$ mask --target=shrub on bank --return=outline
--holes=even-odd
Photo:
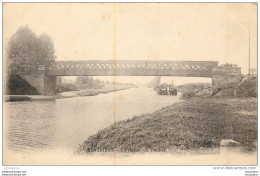
[[[244,78],[238,83],[230,83],[223,87],[219,89],[219,92],[214,96],[219,97],[245,97],[257,97],[257,77],[253,75],[248,75],[250,76],[244,76]]]
[[[229,83],[224,86],[220,88],[219,87],[219,91],[213,96],[220,97],[234,97],[234,91],[238,83]]]
[[[182,94],[181,99],[189,99],[193,97],[208,97],[212,95],[212,89],[210,84],[206,83],[190,83],[186,84],[178,86],[178,92],[179,90]]]
[[[214,96],[219,97],[257,97],[257,78],[254,74],[250,76],[244,76],[244,78],[238,83],[229,83],[224,86],[220,87],[218,91],[214,95]],[[188,99],[194,97],[208,97],[212,95],[212,88],[208,84],[200,83],[192,83],[188,84],[182,85],[178,87],[178,91],[182,92],[182,94],[181,98],[184,99]]]
[[[234,91],[235,97],[257,97],[257,77],[255,76],[248,76],[242,80],[237,86]]]
[[[188,91],[195,91],[193,90],[199,91],[204,89],[208,89],[212,87],[212,85],[208,83],[186,83],[188,84],[179,85],[178,87],[178,91],[182,93],[184,93]]]
[[[189,99],[193,97],[207,97],[211,96],[212,88],[211,89],[211,84],[207,83],[189,83],[185,84],[178,86],[178,91],[182,93],[181,99]]]
[[[183,93],[182,92],[181,99],[185,99],[183,100],[188,99],[189,99],[196,96],[197,92],[196,90],[189,90],[191,91],[187,91]]]
[[[77,90],[76,86],[72,84],[62,84],[60,85],[56,85],[56,92],[59,93],[69,91],[73,91]]]

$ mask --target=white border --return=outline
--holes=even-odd
[[[170,175],[191,175],[210,176],[208,175],[217,176],[225,175],[234,176],[244,176],[245,172],[242,170],[225,170],[227,169],[219,170],[213,170],[213,166],[13,166],[20,169],[17,170],[24,170],[27,172],[27,176],[49,176],[56,175],[60,176],[66,175],[70,176],[87,175],[93,176],[100,175],[114,175],[112,176],[121,175],[132,176],[137,174],[146,176],[147,175],[151,176]],[[130,1],[121,1],[117,0],[113,1],[87,1],[77,0],[76,2],[140,2],[136,0]],[[2,3],[7,2],[36,2],[30,0],[18,1],[6,0],[1,2],[1,22],[2,20]],[[160,2],[208,2],[210,1],[195,1],[186,0],[182,1],[159,1]],[[9,170],[12,166],[4,166],[2,165],[0,171]],[[253,2],[257,3],[260,2],[255,0],[251,1],[240,1],[242,0],[234,1],[227,1],[230,2]],[[70,0],[57,0],[54,2],[75,2]],[[214,0],[210,2],[222,3],[228,3],[225,1],[220,1]],[[38,1],[39,2],[52,2],[54,1],[48,0]],[[147,1],[143,1],[144,2],[159,2],[157,1]],[[2,74],[2,61],[1,64],[0,70]],[[259,13],[258,15],[258,25],[259,23]],[[258,92],[260,92],[260,89],[258,85]],[[0,126],[2,133],[2,123]],[[258,69],[260,65],[258,61]],[[0,156],[2,159],[2,151]],[[256,167],[259,172],[258,165]],[[2,91],[2,86],[0,87],[1,91]],[[258,128],[259,126],[259,119],[258,121]],[[2,33],[2,27],[0,32]],[[2,82],[2,76],[1,78],[1,84]],[[0,105],[2,106],[2,100]],[[258,130],[258,136],[260,134]],[[1,147],[2,145],[2,139],[1,141]],[[259,151],[258,153],[258,159],[259,157]],[[1,36],[1,42],[2,40],[2,35]],[[1,115],[2,113],[2,108],[1,109]],[[2,41],[1,44],[2,47]],[[259,109],[259,103],[258,106]]]

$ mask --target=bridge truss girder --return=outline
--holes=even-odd
[[[46,74],[52,76],[173,76],[196,77],[212,77],[212,68],[217,67],[218,62],[208,61],[148,61],[126,60],[91,60],[86,61],[58,61],[53,64],[46,69]]]

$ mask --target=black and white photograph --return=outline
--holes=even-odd
[[[65,3],[59,2],[34,3],[2,2],[3,17],[2,35],[3,85],[2,150],[2,166],[101,165],[130,165],[219,166],[258,165],[258,135],[257,32],[257,21],[258,3],[146,3]]]

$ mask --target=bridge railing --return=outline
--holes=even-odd
[[[19,65],[18,68],[18,72],[23,73],[23,72],[28,73],[45,73],[45,65],[38,65],[34,66],[24,65]]]

